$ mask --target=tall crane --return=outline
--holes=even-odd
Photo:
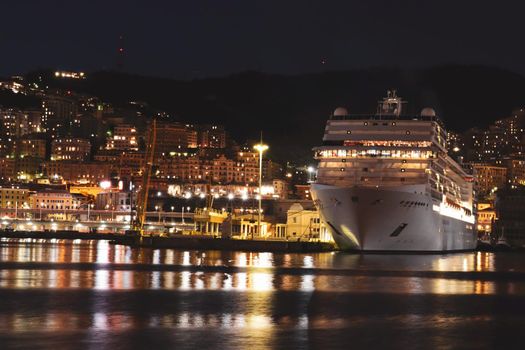
[[[127,234],[144,236],[144,224],[146,220],[146,215],[148,199],[148,195],[155,152],[156,136],[156,119],[153,119],[146,142],[146,149],[144,161],[142,168],[142,183],[137,195],[136,215],[135,220],[132,221],[131,229],[125,232]]]

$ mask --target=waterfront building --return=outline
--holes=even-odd
[[[30,200],[31,191],[29,189],[12,186],[13,187],[0,187],[0,208],[5,209],[28,208]]]
[[[305,208],[299,203],[295,203],[287,210],[286,235],[286,239],[291,240],[317,240],[326,242],[332,240],[331,236],[327,229],[325,224],[321,222],[319,213],[312,203],[310,207]]]
[[[121,212],[125,212],[129,213],[131,209],[131,205],[130,192],[120,191],[107,191],[96,194],[95,209],[102,210],[109,210]]]
[[[74,211],[80,208],[81,203],[76,195],[71,194],[69,191],[60,189],[45,188],[31,194],[29,201],[31,209],[45,210],[47,217],[59,220],[66,220],[71,219],[73,215],[75,215]]]
[[[482,235],[484,233],[491,233],[493,224],[496,219],[496,212],[492,204],[488,203],[478,203],[477,208],[477,225],[478,235]]]
[[[157,176],[182,182],[194,183],[199,182],[211,182],[215,184],[227,184],[231,183],[240,184],[253,184],[258,182],[258,154],[254,152],[238,152],[233,159],[228,157],[223,153],[215,153],[209,154],[201,152],[198,153],[194,152],[182,151],[180,152],[174,152],[170,155],[159,158],[157,162],[158,166],[158,171]]]

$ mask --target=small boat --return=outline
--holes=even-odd
[[[500,237],[498,239],[495,246],[495,250],[500,251],[507,251],[511,250],[511,246],[506,239],[504,235],[504,230],[502,227],[502,233]]]
[[[489,234],[486,234],[479,238],[478,237],[477,246],[477,250],[480,251],[490,251],[494,250],[494,246],[493,245]]]

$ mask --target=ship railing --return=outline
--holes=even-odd
[[[428,121],[435,121],[441,124],[443,124],[439,117],[435,116],[408,115],[381,115],[359,114],[354,114],[350,115],[345,115],[339,116],[341,115],[333,116],[335,115],[330,116],[329,120],[390,120],[394,121],[399,120],[405,120]]]

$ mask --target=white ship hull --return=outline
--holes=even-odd
[[[434,209],[436,203],[425,191],[425,185],[410,185],[393,188],[377,188],[357,187],[347,188],[318,184],[313,184],[311,189],[313,197],[320,211],[321,218],[326,224],[338,246],[342,249],[349,250],[382,251],[429,251],[433,252],[475,249],[477,240],[472,220],[472,216],[456,218],[444,215]]]

